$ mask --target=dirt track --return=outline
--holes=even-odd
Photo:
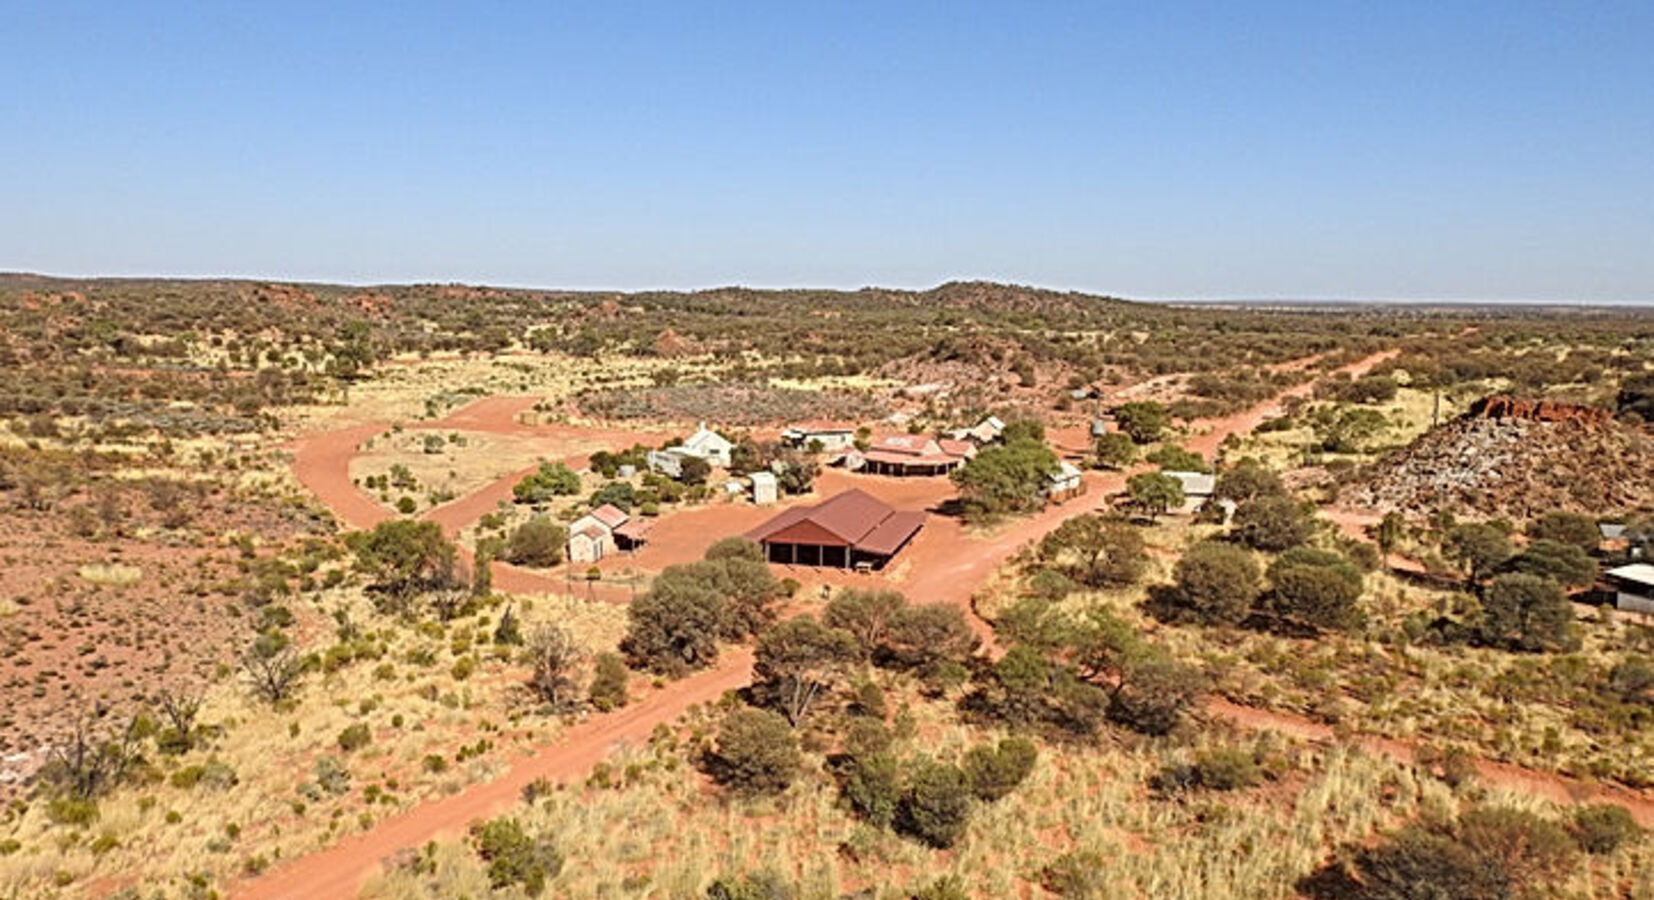
[[[444,799],[423,803],[360,834],[238,886],[232,896],[246,900],[312,900],[355,897],[361,881],[396,851],[462,830],[471,820],[488,816],[516,802],[523,786],[537,778],[575,780],[619,746],[646,738],[657,724],[673,721],[692,705],[709,701],[750,681],[750,650],[727,651],[717,667],[673,683],[620,712],[595,717],[567,733],[559,743],[513,765],[508,775]],[[955,602],[967,607],[976,588],[1011,555],[1070,516],[1095,509],[1123,486],[1125,475],[1089,473],[1087,495],[1014,524],[987,539],[968,538],[958,520],[935,516],[902,556],[897,574],[877,578],[901,589],[917,602]],[[366,425],[318,436],[300,448],[293,463],[300,479],[349,524],[363,528],[390,516],[350,484],[347,466],[357,444],[385,426]],[[694,558],[712,541],[761,521],[775,510],[730,506],[683,512],[659,522],[649,549],[627,560],[634,566],[653,568]],[[1488,782],[1566,802],[1590,795],[1626,804],[1643,824],[1654,825],[1654,803],[1640,795],[1591,787],[1548,774],[1485,761],[1479,764]],[[533,404],[521,398],[495,398],[474,403],[431,427],[528,431],[567,438],[576,430],[568,426],[520,426],[515,413]],[[1248,431],[1278,412],[1285,398],[1308,394],[1312,385],[1304,383],[1233,417],[1196,423],[1202,430],[1185,445],[1211,457],[1227,435]],[[1332,730],[1309,721],[1214,701],[1208,711],[1249,728],[1268,728],[1316,742],[1332,740]],[[951,494],[944,481],[857,478],[855,484],[902,507],[929,506]],[[494,507],[501,484],[510,495],[505,479],[428,514],[451,533]],[[562,579],[498,566],[495,584],[508,592],[567,589]],[[1362,746],[1410,761],[1413,750],[1409,745],[1373,739]],[[1398,352],[1388,350],[1338,370],[1359,375]],[[818,493],[830,496],[849,475],[824,473]],[[972,614],[971,621],[992,653],[992,628]],[[868,577],[828,573],[819,583]]]

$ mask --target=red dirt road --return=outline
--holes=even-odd
[[[330,432],[299,442],[296,446],[293,468],[296,477],[331,510],[342,523],[354,528],[369,528],[392,517],[390,513],[361,491],[352,483],[349,464],[363,442],[385,431],[389,426],[382,423],[368,423]]]
[[[676,720],[693,706],[717,701],[725,692],[745,686],[751,678],[752,655],[747,649],[732,649],[721,656],[717,667],[674,683],[617,712],[594,717],[570,729],[556,747],[516,761],[505,776],[467,788],[458,794],[421,804],[375,824],[371,830],[345,838],[333,846],[295,860],[261,877],[238,884],[232,896],[241,900],[316,900],[357,897],[363,881],[378,870],[381,862],[405,848],[416,847],[436,838],[461,833],[470,822],[495,815],[519,803],[524,787],[539,778],[565,782],[581,779],[599,762],[620,748],[645,743],[657,724]]]

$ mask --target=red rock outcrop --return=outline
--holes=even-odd
[[[1547,422],[1575,421],[1593,425],[1605,425],[1612,417],[1612,411],[1601,408],[1539,399],[1521,398],[1505,395],[1490,395],[1474,402],[1465,414],[1467,418],[1518,419]]]

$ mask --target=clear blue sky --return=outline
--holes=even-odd
[[[1654,301],[1654,2],[971,3],[827,2],[714,3],[92,3],[10,0],[0,16],[0,268],[64,274],[228,275],[363,282],[429,280],[568,287],[927,286],[952,278],[988,278],[1141,297],[1304,297]]]

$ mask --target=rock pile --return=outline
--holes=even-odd
[[[1497,396],[1478,401],[1465,415],[1424,434],[1407,447],[1371,465],[1341,492],[1340,502],[1359,507],[1421,516],[1442,509],[1474,517],[1506,516],[1520,520],[1558,509],[1596,515],[1648,508],[1654,504],[1654,446],[1644,434],[1614,422],[1604,410]]]

